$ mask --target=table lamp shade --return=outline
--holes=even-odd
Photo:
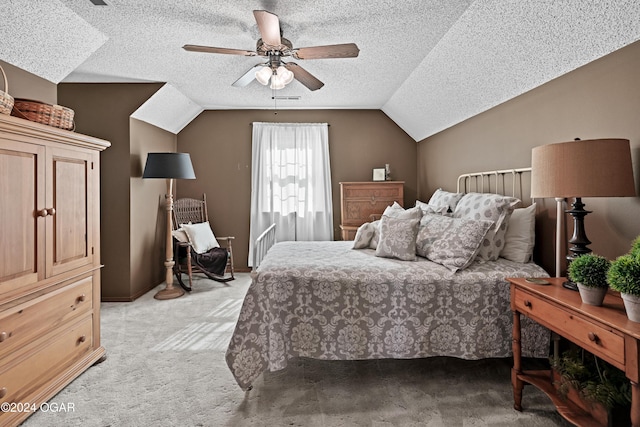
[[[629,139],[595,139],[593,140],[580,140],[546,145],[533,148],[532,159],[531,198],[537,198],[556,197],[560,198],[581,197],[631,197],[636,196],[632,166]]]
[[[148,153],[144,171],[143,178],[187,179],[196,179],[189,153],[161,152],[163,153]]]

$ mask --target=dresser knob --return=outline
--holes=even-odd
[[[4,398],[7,394],[7,390],[6,387],[2,387],[1,389],[0,387],[0,398]]]
[[[79,343],[84,343],[86,341],[86,337],[87,336],[83,335],[79,337],[78,340]]]
[[[524,303],[525,307],[531,308],[532,307],[532,303],[528,300],[525,300]]]
[[[4,331],[0,333],[0,342],[4,342],[7,338],[8,336],[6,332]]]
[[[50,208],[46,209],[48,215],[54,215],[56,212],[55,208]]]
[[[588,339],[593,342],[598,343],[596,342],[600,339],[599,338],[595,333],[591,332],[589,332],[588,335]]]
[[[80,295],[77,299],[78,302],[84,302],[86,300],[86,296],[87,295],[84,294]]]
[[[37,211],[37,215],[40,217],[45,217],[49,214],[48,213],[46,209],[42,209],[42,210]]]

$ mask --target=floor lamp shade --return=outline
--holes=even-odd
[[[189,153],[161,152],[163,153],[148,153],[146,162],[143,174],[143,178],[193,179],[196,178]]]
[[[629,139],[595,139],[593,140],[581,140],[545,145],[533,148],[532,159],[531,198],[559,197],[563,198],[576,197],[632,197],[636,195],[632,166]]]

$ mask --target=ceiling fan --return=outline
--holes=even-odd
[[[347,58],[358,57],[359,49],[355,43],[340,44],[299,48],[294,48],[291,42],[283,37],[278,16],[262,9],[253,11],[261,37],[257,42],[255,51],[186,44],[182,48],[188,51],[249,56],[260,56],[267,57],[267,62],[255,65],[231,85],[237,87],[243,87],[249,84],[254,78],[264,85],[271,81],[270,88],[275,89],[281,89],[294,78],[312,91],[319,89],[325,84],[294,62],[284,62],[282,58],[291,57],[299,60],[337,58]]]

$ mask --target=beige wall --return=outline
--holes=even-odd
[[[165,281],[165,274],[166,270],[163,263],[165,259],[166,227],[167,215],[165,197],[167,190],[166,179],[142,179],[147,153],[152,152],[176,152],[177,135],[136,119],[130,119],[131,132],[130,145],[130,164],[131,168],[130,191],[131,206],[130,219],[130,262],[131,266],[130,287],[130,294],[134,297],[140,296],[156,285]]]
[[[640,41],[624,48],[427,139],[420,141],[418,149],[419,172],[418,177],[419,198],[427,200],[437,187],[454,191],[458,174],[486,170],[531,166],[531,148],[539,145],[573,140],[576,136],[582,139],[605,138],[625,138],[631,141],[637,190],[639,188],[640,172],[638,168],[640,160],[640,73]],[[587,210],[594,211],[585,218],[585,226],[593,251],[611,259],[627,251],[633,238],[640,233],[640,200],[636,198],[583,198]],[[543,206],[539,209],[537,229],[538,236],[536,256],[551,274],[555,271],[554,239],[555,227],[555,200],[548,199],[540,201]],[[567,229],[571,234],[574,228],[570,219]]]
[[[141,135],[132,135],[130,125],[130,115],[163,85],[159,83],[113,84],[79,84],[63,83],[58,86],[58,102],[75,110],[76,131],[108,140],[113,145],[101,154],[101,255],[104,266],[102,273],[102,299],[110,301],[129,301],[159,284],[156,270],[147,268],[155,263],[153,259],[158,253],[158,247],[149,246],[142,254],[131,254],[132,237],[146,229],[147,221],[157,218],[159,196],[157,194],[153,203],[133,197],[132,189],[137,187],[133,182],[132,165],[143,160],[139,151],[159,134],[145,126],[135,126]],[[161,183],[150,183],[149,187],[161,194],[167,192]],[[140,256],[150,258],[141,264],[133,263],[133,259],[140,263]],[[144,132],[149,132],[148,141]],[[134,172],[138,173],[140,169],[134,168]],[[163,148],[167,143],[162,141]],[[149,240],[149,245],[155,244]]]
[[[208,210],[214,233],[221,236],[232,235],[236,237],[234,244],[234,260],[237,268],[247,269],[247,262],[250,215],[251,167],[251,147],[252,121],[275,122],[329,122],[330,160],[331,164],[335,239],[339,238],[340,209],[339,200],[339,181],[371,181],[373,168],[390,164],[393,180],[405,180],[405,204],[414,204],[416,195],[416,143],[380,110],[305,110],[285,111],[245,110],[230,111],[205,111],[178,134],[178,151],[191,153],[197,179],[180,181],[177,190],[178,197],[188,197],[201,198],[203,192],[207,194]]]
[[[19,98],[36,100],[51,104],[57,104],[57,85],[51,82],[5,62],[0,61],[0,65],[3,69],[6,75],[8,82],[9,89],[4,88],[4,82],[0,83],[0,89],[8,93],[15,98]]]

